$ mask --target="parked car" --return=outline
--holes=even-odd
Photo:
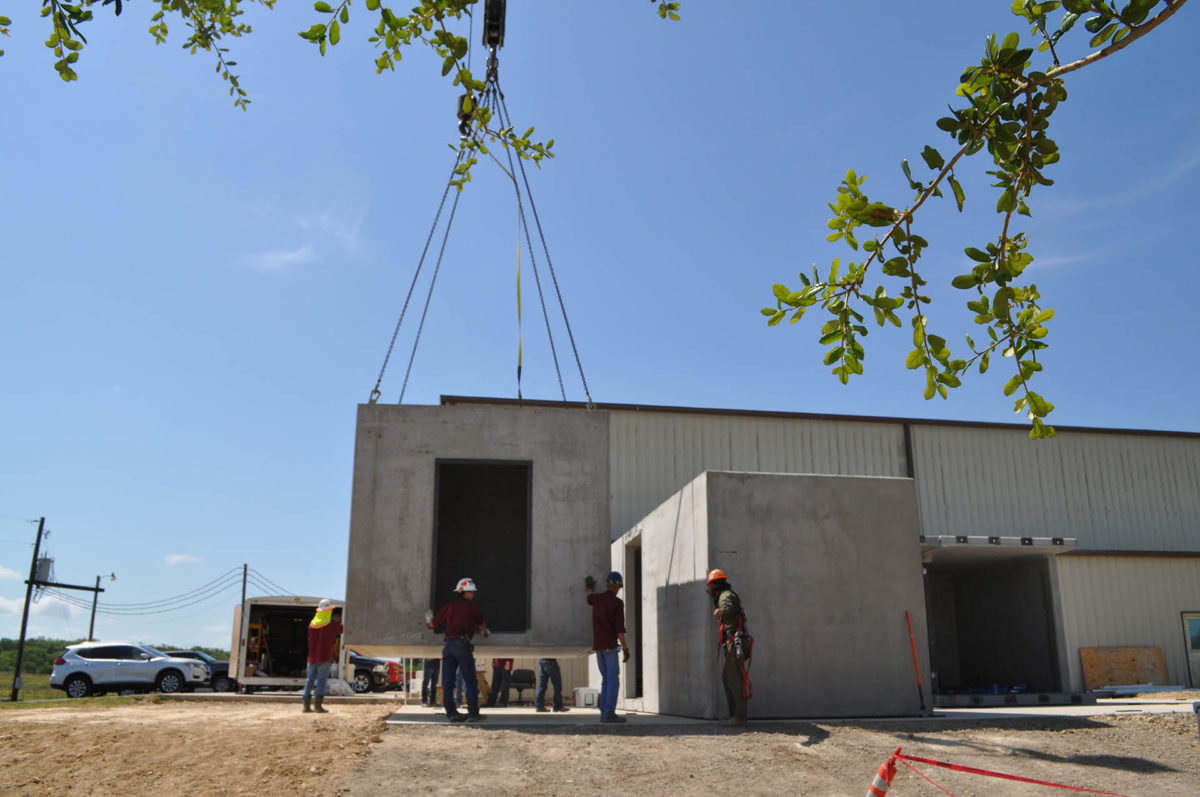
[[[204,685],[210,686],[214,692],[230,692],[233,687],[233,682],[229,675],[229,662],[218,660],[203,651],[193,650],[172,650],[165,653],[170,657],[196,659],[204,662],[207,666],[209,674],[208,682]]]
[[[64,690],[69,697],[76,698],[113,691],[131,690],[146,692],[155,690],[165,693],[189,691],[202,684],[209,676],[206,664],[198,660],[172,657],[146,645],[131,643],[112,643],[86,642],[68,646],[56,660],[50,678],[50,687]]]
[[[385,660],[361,656],[350,649],[349,654],[349,665],[352,676],[351,682],[356,692],[361,694],[371,691],[385,691],[390,685],[389,670],[389,662]]]

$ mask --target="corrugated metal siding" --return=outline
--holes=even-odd
[[[1162,648],[1171,684],[1187,685],[1189,677],[1181,615],[1185,611],[1200,611],[1200,558],[1073,556],[1057,557],[1058,587],[1062,609],[1062,630],[1067,656],[1066,666],[1072,689],[1083,690],[1083,681],[1079,653],[1080,647],[1149,646]]]
[[[882,476],[908,476],[902,424],[677,413],[610,411],[610,467],[612,534],[615,539],[704,470]]]
[[[922,529],[926,535],[947,534],[1051,536],[1077,537],[1082,550],[1200,551],[1200,439],[1073,432],[1047,441],[1031,442],[1023,431],[913,425],[912,434]]]

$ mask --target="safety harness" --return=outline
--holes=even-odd
[[[749,699],[754,695],[750,678],[750,670],[754,641],[747,628],[747,616],[740,598],[737,593],[730,589],[737,602],[738,610],[736,624],[729,626],[723,622],[719,625],[719,639],[718,646],[723,649],[726,644],[731,642],[733,646],[733,654],[737,662],[742,678],[742,695],[743,699]]]

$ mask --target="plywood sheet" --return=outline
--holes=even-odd
[[[1098,647],[1094,648],[1079,648],[1084,679],[1085,689],[1092,690],[1107,686],[1142,684],[1164,685],[1168,683],[1168,675],[1161,647]]]

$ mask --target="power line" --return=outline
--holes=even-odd
[[[249,573],[257,576],[265,581],[281,594],[288,594],[286,595],[296,594],[291,591],[285,589],[269,579],[260,571],[254,568],[249,568]]]

